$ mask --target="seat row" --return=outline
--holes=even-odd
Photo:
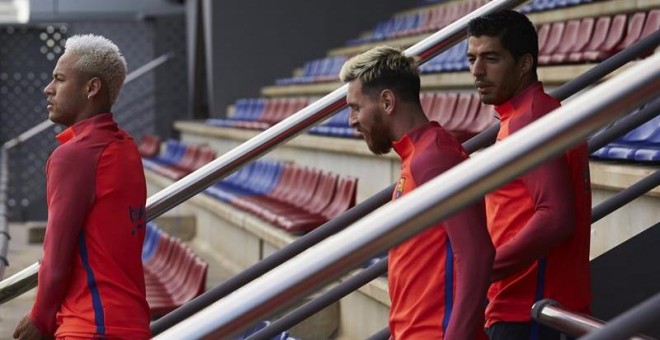
[[[539,55],[538,62],[542,65],[601,61],[624,49],[660,29],[660,10],[656,9],[648,12],[638,12],[631,15],[619,14],[614,16],[590,17],[577,20],[572,20],[541,25],[538,32],[539,44]]]
[[[143,158],[142,161],[144,167],[174,180],[180,179],[210,162],[216,158],[216,151],[206,146],[188,145],[173,139],[169,139],[166,143],[165,148],[161,155],[149,158]]]
[[[282,98],[274,98],[270,99],[260,98],[245,98],[236,100],[234,111],[230,118],[226,119],[211,118],[206,120],[207,124],[215,126],[264,130],[278,123],[282,120],[291,115],[304,108],[308,105],[308,98],[304,97],[284,97]]]
[[[487,3],[487,0],[470,0],[466,1],[455,1],[400,15],[396,15],[386,20],[379,21],[370,33],[358,38],[347,41],[347,45],[355,45],[402,37],[410,36],[439,30],[454,22]],[[520,9],[525,13],[557,9],[592,2],[592,0],[535,0]]]
[[[338,75],[343,65],[347,60],[348,56],[333,56],[313,60],[305,63],[303,67],[300,75],[289,78],[282,78],[275,81],[276,85],[286,85],[299,84],[314,83],[332,81],[338,81]]]
[[[461,142],[465,141],[483,131],[497,122],[497,117],[491,105],[482,104],[478,95],[475,93],[422,92],[421,97],[421,104],[429,119],[430,120],[436,121]]]
[[[604,147],[593,153],[591,157],[603,160],[624,161],[630,161],[656,164],[660,163],[660,116],[656,116],[655,118],[642,125]]]
[[[310,134],[336,137],[357,138],[361,137],[360,133],[354,128],[350,127],[349,118],[349,111],[347,107],[342,109],[327,120],[316,126],[312,127],[309,131]]]
[[[592,17],[575,20],[565,21],[542,25],[538,31],[539,53],[538,61],[539,65],[563,64],[601,61],[611,56],[660,29],[660,10],[655,9],[648,12],[638,12],[629,17],[625,14],[616,15],[612,17],[606,16],[596,18]],[[467,46],[467,40],[464,40],[431,59],[420,67],[420,73],[455,72],[469,70],[469,63],[466,56]]]
[[[178,239],[170,236],[150,221],[147,225],[145,240],[143,247],[142,257],[145,279],[146,294],[152,318],[156,318],[164,315],[185,304],[205,291],[208,265],[204,260],[197,256],[183,243]]]
[[[469,13],[488,2],[487,0],[469,0],[452,2],[405,14],[398,15],[386,20],[378,22],[372,32],[359,38],[350,40],[346,43],[349,45],[355,45],[408,36],[434,31],[441,29]]]
[[[420,100],[424,110],[430,119],[437,121],[446,129],[453,134],[460,140],[473,136],[495,123],[495,116],[490,105],[482,105],[476,93],[450,93],[425,91],[420,94]],[[236,102],[236,115],[229,119],[208,119],[206,123],[216,126],[244,128],[266,128],[271,124],[262,124],[264,115],[266,115],[264,107],[269,107],[271,102],[281,102],[293,99],[285,98],[268,99],[258,98],[252,99],[241,99]],[[344,108],[322,123],[310,129],[309,134],[323,135],[335,137],[360,138],[361,136],[354,128],[350,127],[348,108]],[[256,121],[248,121],[249,117]]]
[[[340,177],[334,174],[307,167],[298,166],[292,163],[284,163],[264,160],[251,163],[242,169],[205,190],[205,193],[254,215],[271,224],[293,233],[304,233],[312,230],[355,205],[357,186],[357,179],[352,177]]]
[[[558,9],[570,6],[573,6],[592,2],[592,0],[533,0],[532,2],[524,6],[520,10],[520,12],[525,13],[542,11]]]

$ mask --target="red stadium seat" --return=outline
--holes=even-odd
[[[620,14],[615,16],[608,31],[605,41],[599,46],[597,50],[589,50],[584,52],[583,56],[583,60],[592,61],[599,61],[607,58],[617,52],[616,48],[619,43],[623,40],[624,36],[626,20],[626,14]]]
[[[153,135],[148,134],[144,134],[141,139],[140,143],[138,146],[138,151],[142,157],[153,157],[157,155],[160,151],[160,146],[161,142],[160,137]]]
[[[586,59],[585,54],[586,51],[598,51],[605,42],[607,38],[609,30],[612,20],[610,16],[599,17],[595,25],[594,32],[586,46],[580,51],[573,52],[569,56],[569,62],[577,62],[582,61]]]
[[[633,15],[629,18],[625,37],[617,47],[617,51],[623,50],[640,39],[641,34],[644,27],[644,23],[646,18],[646,12],[638,12]]]
[[[550,61],[551,56],[558,48],[561,42],[566,24],[565,22],[556,22],[553,23],[548,37],[543,49],[539,51],[538,63],[541,65],[548,64]]]
[[[430,113],[428,118],[437,122],[444,127],[447,123],[451,121],[458,99],[458,93],[437,93],[433,106],[433,111]]]
[[[574,51],[579,38],[581,25],[580,24],[580,20],[571,20],[566,23],[566,28],[562,37],[561,42],[557,49],[550,57],[549,63],[554,64],[564,63],[563,62],[568,59],[569,53]]]

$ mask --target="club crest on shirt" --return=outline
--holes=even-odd
[[[145,207],[141,207],[133,208],[130,204],[128,208],[129,212],[129,216],[130,220],[134,225],[134,227],[131,232],[132,236],[134,236],[137,234],[137,230],[144,227]]]
[[[401,177],[398,182],[395,189],[394,195],[394,199],[397,199],[401,197],[403,193],[405,181],[405,177]]]

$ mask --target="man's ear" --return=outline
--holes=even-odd
[[[521,77],[529,77],[532,71],[533,65],[533,57],[530,53],[523,55],[520,59],[518,63],[519,64],[520,72]]]
[[[388,89],[386,89],[380,92],[380,104],[385,113],[389,115],[390,114],[392,113],[397,103],[397,99],[392,90]]]
[[[95,96],[99,94],[102,86],[102,83],[99,77],[92,77],[87,83],[87,97],[90,99]]]

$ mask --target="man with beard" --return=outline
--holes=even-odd
[[[530,311],[534,302],[546,298],[554,299],[570,310],[589,313],[590,295],[589,260],[591,200],[587,147],[585,143],[541,165],[486,196],[486,211],[489,231],[496,249],[492,279],[493,283],[488,292],[489,305],[486,309],[486,327],[490,339],[560,339],[560,334],[556,331],[533,322]],[[494,105],[501,118],[499,141],[560,106],[559,101],[545,93],[543,86],[537,79],[538,40],[534,25],[523,15],[514,11],[502,11],[471,20],[468,27],[468,47],[467,54],[475,84],[483,103]]]
[[[482,325],[484,300],[489,281],[493,256],[493,247],[486,231],[483,201],[480,201],[434,226],[391,249],[388,255],[388,280],[391,303],[389,326],[393,339],[474,339]],[[361,132],[370,150],[376,154],[386,154],[394,147],[402,162],[401,174],[393,195],[393,201],[466,159],[467,155],[458,141],[447,132],[436,122],[429,122],[421,106],[419,98],[420,80],[416,62],[400,50],[388,47],[378,47],[347,60],[340,73],[340,79],[348,84],[347,104],[350,110],[350,124]]]

